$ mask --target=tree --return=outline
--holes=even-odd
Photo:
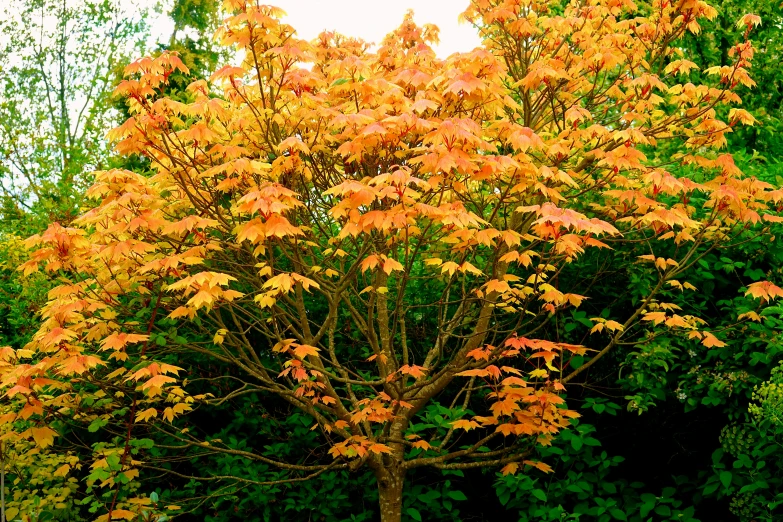
[[[39,219],[32,229],[41,230],[52,220],[68,221],[79,214],[80,195],[91,183],[87,174],[93,170],[107,167],[108,149],[103,135],[117,123],[117,114],[110,110],[110,97],[118,67],[129,62],[129,56],[139,52],[137,39],[144,28],[144,11],[132,3],[97,0],[66,1],[62,0],[19,0],[5,6],[0,27],[4,36],[0,53],[0,67],[4,74],[0,87],[0,176],[3,195],[3,214],[7,220]]]
[[[757,118],[761,124],[744,129],[731,140],[738,151],[745,146],[749,152],[757,151],[773,160],[779,155],[780,143],[778,138],[781,116],[780,109],[783,96],[783,86],[777,65],[783,56],[783,44],[779,29],[783,20],[783,5],[777,2],[769,2],[754,0],[727,0],[716,6],[719,13],[717,17],[704,26],[705,35],[685,39],[685,48],[692,53],[693,59],[700,67],[707,67],[714,62],[727,63],[734,35],[737,31],[736,22],[745,12],[753,12],[762,19],[763,23],[751,36],[754,47],[759,50],[754,66],[756,71],[754,80],[765,88],[743,94],[743,106]]]
[[[666,288],[694,291],[687,275],[703,256],[750,233],[770,238],[770,223],[778,222],[782,192],[739,171],[729,154],[718,154],[734,124],[753,124],[733,89],[754,84],[747,73],[754,52],[747,38],[758,17],[744,16],[745,39],[730,50],[731,63],[706,70],[716,85],[678,83],[678,76],[695,67],[673,43],[716,11],[700,0],[633,4],[630,0],[575,1],[564,6],[536,0],[474,0],[464,15],[481,30],[485,47],[440,61],[430,49],[438,30],[414,25],[410,16],[372,54],[362,42],[327,32],[311,44],[298,39],[275,8],[231,0],[224,5],[231,13],[217,37],[245,54],[240,65],[220,68],[210,80],[191,83],[192,104],[162,96],[171,75],[187,70],[175,53],[134,61],[116,91],[128,97],[133,117],[109,134],[119,153],[145,155],[155,170],[150,178],[125,170],[100,171],[88,193],[98,203],[67,228],[56,224],[27,242],[36,250],[22,269],[60,274],[66,281],[50,293],[40,329],[25,350],[4,352],[3,384],[19,412],[10,422],[18,435],[44,446],[75,439],[85,425],[98,436],[89,472],[74,466],[92,488],[105,488],[105,519],[151,516],[159,497],[138,495],[139,473],[168,473],[180,479],[263,487],[300,482],[332,470],[368,468],[377,480],[381,521],[400,521],[405,477],[423,467],[456,470],[498,466],[507,474],[548,466],[535,456],[577,414],[565,406],[561,391],[607,354],[668,335],[711,347],[722,343],[708,324],[660,298]],[[284,460],[264,449],[211,438],[187,419],[246,395],[259,396],[260,415],[308,417],[321,442],[290,447]],[[652,284],[631,306],[589,319],[592,334],[580,343],[564,342],[557,324],[587,299],[600,297],[594,282],[613,276],[602,269],[601,255],[621,255],[638,247],[646,252],[629,261]],[[254,474],[201,475],[197,462],[213,455],[227,455],[259,466]],[[657,163],[644,154],[663,141],[679,142],[687,151]],[[775,284],[758,280],[747,293],[765,304],[783,295]],[[698,175],[677,178],[666,169],[667,165],[689,165]],[[182,453],[179,459],[156,460],[155,445]],[[727,124],[716,117],[720,107],[730,107]],[[758,320],[758,312],[747,312],[739,320]]]
[[[176,0],[169,14],[174,22],[174,28],[169,40],[167,50],[180,52],[180,57],[191,72],[195,70],[203,71],[207,75],[213,71],[219,60],[225,56],[221,55],[219,46],[213,40],[212,36],[220,24],[219,13],[221,3],[216,0]],[[181,85],[183,92],[187,83]],[[184,77],[182,82],[186,82],[188,77]]]

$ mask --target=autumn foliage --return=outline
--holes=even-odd
[[[154,171],[148,175],[122,170],[99,171],[88,195],[95,203],[69,229],[56,224],[27,242],[33,254],[22,270],[54,273],[63,282],[50,292],[38,333],[24,350],[3,349],[2,386],[13,407],[3,418],[7,440],[31,441],[52,451],[78,426],[103,435],[90,463],[69,461],[59,472],[87,476],[89,485],[113,491],[102,520],[134,517],[153,503],[125,486],[147,473],[178,472],[176,465],[162,464],[132,442],[142,435],[189,451],[238,452],[221,442],[208,442],[186,427],[189,413],[253,392],[308,414],[324,443],[321,451],[292,461],[271,459],[249,449],[242,456],[286,471],[268,484],[301,481],[332,469],[369,467],[377,477],[382,521],[399,520],[405,474],[424,465],[447,470],[494,466],[509,474],[549,467],[535,458],[536,445],[546,445],[578,415],[564,404],[566,384],[611,351],[639,342],[654,331],[688,338],[709,348],[722,345],[708,324],[659,299],[663,289],[699,292],[688,280],[688,270],[707,252],[746,233],[769,234],[769,223],[780,221],[783,191],[741,173],[723,147],[734,125],[755,123],[734,90],[749,86],[753,50],[746,36],[759,19],[743,17],[746,38],[731,49],[731,62],[704,71],[714,82],[694,85],[688,75],[696,66],[675,46],[678,39],[716,11],[703,1],[574,0],[563,8],[544,0],[474,0],[463,15],[484,37],[484,47],[440,60],[431,49],[438,29],[416,26],[410,16],[373,51],[367,43],[327,32],[312,42],[300,41],[275,7],[226,0],[227,19],[216,38],[241,52],[242,61],[188,87],[188,104],[161,95],[173,71],[188,72],[175,53],[131,63],[116,93],[128,101],[132,117],[109,134],[118,154],[148,157]],[[581,278],[560,277],[592,252],[611,254],[641,243],[647,253],[636,259],[657,281],[635,308],[592,319],[592,334],[581,344],[569,344],[552,335],[551,326],[594,295],[595,262]],[[434,402],[452,412],[448,426],[421,426],[420,415]],[[763,305],[783,295],[773,283],[759,282],[748,290]],[[211,385],[193,387],[203,360],[222,369]],[[663,161],[653,155],[658,144],[677,142],[683,151]],[[700,175],[677,178],[667,168],[686,164]],[[569,363],[576,356],[588,361],[575,369]],[[758,320],[755,311],[738,320]]]

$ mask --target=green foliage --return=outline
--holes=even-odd
[[[730,61],[729,50],[733,42],[744,29],[735,25],[743,14],[752,13],[761,16],[762,24],[750,35],[756,52],[753,70],[753,78],[757,85],[755,89],[744,89],[741,93],[744,108],[752,113],[759,121],[759,125],[743,129],[735,128],[735,134],[728,139],[735,149],[744,147],[749,154],[758,151],[762,156],[755,156],[762,162],[774,165],[783,150],[783,142],[780,131],[783,127],[783,113],[780,106],[783,101],[783,77],[780,66],[783,55],[783,35],[780,30],[783,19],[783,6],[780,2],[765,0],[723,0],[712,3],[720,15],[713,21],[705,23],[701,35],[687,35],[684,46],[688,57],[703,69],[717,63],[727,65]],[[774,170],[780,171],[779,166],[774,166]]]
[[[499,501],[509,510],[515,512],[519,522],[574,520],[608,522],[614,520],[640,522],[651,520],[662,521],[684,521],[695,522],[695,509],[676,487],[667,487],[657,494],[652,493],[642,482],[631,482],[619,477],[621,464],[625,459],[621,456],[610,456],[602,450],[595,425],[575,422],[575,428],[562,433],[552,446],[541,451],[541,457],[552,463],[555,469],[551,475],[529,474],[498,476],[496,487]],[[611,402],[597,402],[593,400],[584,404],[593,409],[602,406],[610,413],[619,407]],[[679,486],[685,479],[681,477],[673,480]]]
[[[177,73],[172,80],[171,86],[172,90],[178,90],[184,95],[187,84],[195,78],[206,77],[213,71],[220,60],[227,58],[225,49],[215,44],[212,37],[220,22],[219,11],[220,2],[216,0],[175,0],[169,14],[174,23],[174,28],[166,49],[178,52],[185,65],[190,69],[191,75],[187,78],[183,75]]]
[[[37,314],[41,306],[45,305],[47,292],[53,285],[52,281],[40,274],[27,278],[22,278],[16,268],[26,260],[26,252],[19,237],[10,236],[0,240],[0,346],[9,345],[15,347],[23,347],[30,339],[38,323]]]
[[[783,358],[783,341],[779,333],[783,328],[783,310],[779,307],[770,307],[762,313],[759,321],[737,321],[738,316],[756,310],[757,305],[743,294],[748,284],[764,279],[780,282],[783,278],[783,248],[779,241],[767,242],[748,234],[734,245],[726,245],[721,250],[704,252],[688,278],[699,292],[690,292],[672,288],[663,299],[680,306],[683,311],[705,318],[716,335],[726,345],[706,348],[696,342],[686,343],[650,332],[649,340],[620,355],[622,370],[615,382],[621,386],[629,409],[643,413],[653,407],[672,409],[678,401],[685,412],[708,408],[719,408],[727,423],[719,440],[708,439],[703,442],[715,446],[711,470],[696,469],[688,476],[679,479],[701,492],[693,498],[728,499],[729,511],[741,520],[775,520],[783,502],[783,455],[780,448],[780,426],[774,423],[776,403],[773,384],[782,375],[777,362]],[[781,187],[780,165],[762,161],[757,155],[739,154],[734,156],[743,171]],[[626,299],[634,303],[653,283],[629,266],[627,272]],[[601,414],[604,399],[590,396],[584,405]],[[745,409],[753,396],[758,401],[750,408],[757,416],[755,424],[750,424]],[[622,508],[629,520],[635,515],[633,504],[624,503]],[[591,492],[599,489],[600,479],[594,477],[586,482]],[[775,224],[777,238],[783,231]],[[772,370],[772,380],[765,381]]]
[[[751,424],[733,424],[725,427],[721,434],[721,447],[712,454],[712,473],[704,484],[703,491],[704,496],[730,497],[730,510],[741,521],[770,521],[779,520],[778,514],[783,503],[783,454],[779,442],[779,434],[764,427],[759,428]]]
[[[750,411],[756,418],[760,425],[767,426],[772,429],[779,429],[783,433],[783,361],[778,366],[773,369],[769,380],[757,386],[754,391],[753,396],[754,403],[750,407]]]
[[[377,495],[372,472],[328,471],[306,482],[269,485],[254,484],[249,481],[266,481],[286,478],[286,473],[250,458],[218,452],[206,458],[194,451],[189,463],[173,464],[181,461],[182,451],[164,449],[173,442],[164,440],[150,445],[151,455],[158,459],[172,458],[171,469],[185,475],[197,469],[200,476],[231,476],[241,478],[230,486],[187,478],[175,488],[158,486],[156,492],[162,502],[187,504],[199,500],[187,514],[209,522],[226,522],[240,518],[249,522],[266,522],[279,520],[308,518],[328,522],[368,522],[373,520]],[[214,417],[199,423],[199,429],[204,430],[211,426],[221,426],[209,439],[216,444],[223,442],[231,450],[248,451],[252,449],[268,458],[286,457],[292,462],[298,455],[318,449],[318,435],[312,431],[313,419],[295,411],[286,416],[272,416],[265,410],[274,406],[258,394],[250,394],[233,401]],[[422,474],[412,477],[410,486],[405,491],[403,511],[414,520],[461,520],[460,504],[468,500],[469,493],[460,488],[462,471],[447,471],[435,476]],[[438,415],[433,409],[429,415]],[[296,439],[297,445],[289,444]]]

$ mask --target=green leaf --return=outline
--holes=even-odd
[[[417,509],[411,507],[406,509],[406,511],[411,517],[412,518],[418,522],[419,522],[423,521],[421,515]]]
[[[424,503],[428,503],[440,498],[441,495],[439,491],[435,489],[431,489],[425,493],[417,495],[417,498]]]
[[[643,502],[648,503],[655,503],[656,499],[656,498],[653,494],[649,493],[644,493],[640,495],[640,498]]]
[[[453,499],[458,501],[462,501],[467,500],[467,498],[463,492],[459,491],[450,491],[446,494]]]
[[[724,452],[722,448],[719,448],[713,452],[712,457],[712,462],[715,466],[716,465],[720,462],[723,456]]]
[[[547,496],[545,492],[543,490],[539,489],[535,489],[531,492],[533,496],[542,501],[545,502],[547,501]]]
[[[748,484],[742,487],[739,491],[740,495],[741,494],[754,491],[760,488],[759,484],[754,482],[755,483]]]
[[[732,473],[729,471],[722,471],[719,476],[721,482],[726,489],[730,486],[732,479]]]
[[[615,519],[624,521],[628,519],[627,518],[626,513],[619,509],[612,509],[611,508],[610,513]]]
[[[108,420],[106,419],[98,418],[94,420],[93,420],[88,427],[88,431],[91,433],[94,433],[104,426],[108,424]]]
[[[717,482],[716,482],[706,486],[703,491],[703,493],[705,496],[713,493],[718,489],[719,485]]]

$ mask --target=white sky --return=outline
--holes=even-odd
[[[273,0],[266,0],[271,4],[279,7],[286,11],[287,15],[283,20],[295,28],[299,37],[307,40],[314,39],[322,30],[333,30],[342,34],[361,38],[369,42],[379,43],[386,34],[398,27],[408,9],[414,10],[414,21],[420,25],[428,23],[437,25],[440,30],[440,44],[434,48],[438,56],[444,58],[455,52],[468,52],[481,44],[474,28],[467,24],[458,24],[458,16],[467,6],[469,0]],[[171,32],[169,24],[162,22],[153,26],[154,36],[167,40]]]
[[[312,39],[325,29],[360,38],[370,42],[379,43],[385,35],[395,29],[402,21],[407,9],[413,9],[415,22],[420,25],[431,22],[440,28],[440,43],[435,49],[438,55],[444,58],[454,52],[467,52],[481,44],[474,28],[467,24],[458,24],[458,16],[468,6],[468,0],[278,0],[271,2],[283,9],[289,14],[284,20],[294,27],[302,39]]]

